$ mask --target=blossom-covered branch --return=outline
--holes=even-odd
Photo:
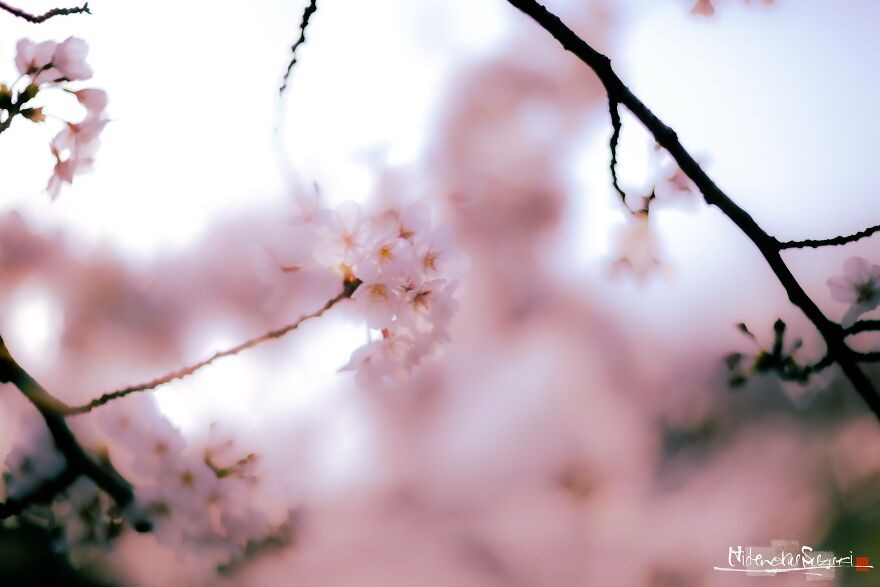
[[[178,369],[167,374],[144,383],[131,386],[107,393],[83,405],[70,407],[65,406],[60,410],[67,415],[74,415],[87,413],[111,401],[125,397],[131,394],[152,390],[177,380],[185,378],[210,365],[219,359],[239,354],[243,351],[260,345],[271,340],[279,339],[298,328],[306,320],[319,317],[342,300],[350,298],[360,285],[360,280],[345,280],[343,292],[329,300],[317,311],[305,315],[291,323],[240,343],[228,349],[216,352],[208,358],[191,365]]]
[[[279,89],[280,94],[284,93],[288,85],[288,81],[294,66],[297,62],[297,52],[300,46],[306,42],[306,30],[309,24],[311,16],[317,11],[317,0],[309,0],[309,3],[304,10],[300,25],[300,34],[298,38],[292,45],[290,49],[291,58],[288,64]]]
[[[38,43],[25,39],[20,39],[16,46],[15,64],[21,76],[10,86],[0,82],[0,134],[8,129],[15,118],[20,116],[36,123],[43,123],[47,118],[43,106],[32,106],[31,102],[46,91],[59,90],[73,96],[86,110],[86,116],[78,122],[67,122],[50,143],[50,149],[55,161],[54,169],[47,186],[47,191],[54,200],[58,196],[63,183],[72,183],[74,176],[91,170],[98,145],[100,133],[109,121],[104,112],[108,102],[106,92],[97,88],[71,89],[70,82],[91,79],[93,72],[85,60],[89,48],[82,39],[70,37],[63,42],[45,41]],[[26,83],[25,87],[16,88],[20,82]]]
[[[629,88],[618,76],[612,67],[610,59],[597,51],[536,0],[508,0],[509,3],[532,18],[565,48],[593,70],[605,88],[612,105],[618,103],[626,106],[673,158],[686,176],[698,187],[707,203],[720,209],[756,246],[784,288],[791,302],[800,308],[816,327],[826,342],[829,357],[838,363],[857,391],[875,415],[880,419],[880,399],[874,386],[858,364],[858,356],[845,344],[845,329],[828,319],[800,285],[781,257],[779,241],[764,230],[751,216],[718,187],[681,143],[675,131],[658,118]]]
[[[0,0],[0,9],[25,20],[32,23],[41,23],[55,16],[69,15],[82,13],[91,14],[87,1],[82,7],[62,8],[55,8],[39,15],[35,15],[10,5]]]
[[[854,242],[871,236],[880,231],[880,225],[876,225],[850,235],[836,237],[825,239],[810,239],[806,240],[779,242],[778,249],[804,248],[817,248],[827,246],[839,246]]]
[[[62,489],[76,478],[84,476],[90,479],[108,494],[123,508],[134,500],[134,493],[131,484],[112,469],[98,462],[80,444],[67,424],[63,416],[66,406],[48,392],[14,360],[1,337],[0,339],[0,383],[12,383],[35,406],[45,421],[55,445],[66,461],[65,467],[68,472],[64,474],[55,482],[47,482],[43,488],[31,495],[31,499],[46,499],[44,494],[53,489]],[[18,498],[18,502],[6,506],[10,511],[27,503],[28,499]],[[74,479],[69,481],[67,475],[75,475]]]

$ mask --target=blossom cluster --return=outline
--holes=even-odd
[[[107,547],[130,526],[140,531],[151,530],[159,543],[172,550],[196,554],[213,564],[225,564],[240,557],[250,542],[259,540],[275,531],[269,521],[257,510],[255,495],[259,480],[256,469],[258,461],[256,454],[237,455],[234,441],[228,438],[209,438],[205,446],[189,443],[157,410],[151,397],[141,396],[107,406],[95,416],[97,436],[95,454],[134,485],[135,501],[122,508],[86,477],[79,477],[41,510],[47,523],[57,536],[57,547],[77,558],[84,557],[91,547]],[[5,489],[9,498],[25,498],[43,485],[59,478],[66,469],[64,457],[58,452],[45,428],[34,424],[29,428],[6,458]],[[41,509],[31,505],[28,512],[39,517]]]
[[[91,170],[98,145],[98,137],[108,121],[104,113],[107,105],[107,95],[103,90],[91,88],[74,90],[69,87],[70,82],[92,78],[92,70],[85,60],[89,50],[86,43],[79,38],[71,37],[62,42],[47,41],[36,43],[28,39],[22,39],[17,42],[15,63],[21,77],[12,86],[0,85],[0,111],[6,111],[0,126],[0,130],[7,128],[15,116],[20,115],[34,122],[42,122],[47,119],[42,106],[37,107],[29,105],[41,92],[50,89],[59,89],[73,95],[86,108],[86,116],[78,122],[65,121],[62,130],[51,140],[50,148],[55,161],[53,173],[46,189],[54,200],[59,194],[63,183],[71,184],[74,176]],[[27,84],[16,92],[16,87],[22,79]]]
[[[232,452],[236,448],[231,440],[220,441],[213,439],[203,448],[188,443],[182,434],[158,413],[150,397],[138,397],[109,405],[97,414],[97,420],[109,443],[109,455],[114,464],[135,487],[135,503],[123,514],[131,525],[148,523],[159,542],[167,547],[178,550],[186,546],[188,552],[197,552],[214,559],[219,563],[233,559],[240,554],[250,541],[266,535],[270,530],[269,523],[254,507],[254,492],[258,484],[256,455],[249,454],[239,457]]]
[[[308,223],[313,227],[317,241],[313,257],[319,265],[338,271],[347,281],[360,283],[351,298],[370,329],[377,334],[377,338],[356,350],[344,370],[353,370],[360,385],[369,386],[403,378],[441,343],[448,340],[448,326],[457,307],[455,295],[464,261],[452,244],[452,232],[449,226],[432,227],[430,207],[423,203],[415,203],[367,218],[356,203],[347,202],[334,211],[320,210],[309,215]]]

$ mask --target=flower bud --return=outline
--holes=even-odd
[[[43,107],[38,107],[36,108],[30,108],[24,109],[20,111],[21,115],[35,123],[39,123],[45,121],[46,117],[43,113]]]

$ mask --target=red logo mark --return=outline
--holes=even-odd
[[[869,557],[856,557],[855,564],[857,572],[866,572],[870,570],[869,568],[870,562]]]

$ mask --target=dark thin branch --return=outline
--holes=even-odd
[[[62,415],[67,406],[49,393],[14,360],[1,337],[0,339],[0,383],[10,383],[16,386],[20,391],[37,409],[43,418],[57,448],[65,458],[71,474],[83,475],[91,479],[94,483],[108,494],[122,507],[130,503],[134,496],[132,486],[122,477],[112,469],[105,467],[87,453],[79,443]]]
[[[795,248],[817,248],[827,246],[840,246],[866,238],[880,231],[880,224],[853,234],[844,236],[839,236],[827,239],[792,241],[780,242],[778,246],[780,250]]]
[[[811,320],[825,340],[830,358],[838,363],[857,391],[875,415],[880,419],[880,398],[872,383],[859,366],[853,351],[844,343],[844,331],[839,325],[829,320],[802,288],[780,256],[780,242],[763,230],[751,216],[720,189],[679,141],[676,132],[660,120],[622,81],[613,70],[610,59],[594,49],[536,0],[508,0],[509,3],[531,17],[566,49],[592,69],[603,84],[611,101],[624,105],[643,124],[656,140],[674,159],[682,171],[700,190],[706,202],[719,208],[756,246],[784,288],[790,300]]]
[[[361,283],[359,280],[345,282],[343,291],[333,298],[329,300],[319,309],[314,312],[302,316],[294,322],[245,341],[231,348],[217,352],[206,359],[191,365],[179,369],[147,382],[107,393],[83,405],[70,407],[66,406],[60,408],[65,415],[74,415],[87,413],[111,401],[122,398],[131,394],[152,390],[177,380],[185,378],[210,365],[219,359],[235,355],[245,350],[255,347],[271,340],[278,339],[295,330],[306,320],[319,317],[342,300],[350,298]]]
[[[880,351],[875,351],[873,352],[856,352],[855,355],[858,361],[863,362],[880,362]]]
[[[311,16],[317,11],[317,0],[309,0],[309,3],[304,10],[300,25],[300,33],[299,37],[293,44],[290,49],[291,57],[282,80],[282,83],[279,90],[279,94],[283,94],[288,86],[288,81],[294,66],[297,62],[297,52],[300,46],[306,42],[306,30],[309,24]]]
[[[5,503],[0,503],[0,520],[18,515],[27,508],[34,505],[51,503],[57,495],[64,491],[80,477],[81,473],[66,465],[61,474],[53,478],[45,480],[29,492],[19,497],[9,497]]]
[[[625,207],[626,205],[626,195],[619,185],[617,173],[617,148],[622,128],[622,124],[619,109],[619,102],[613,98],[609,97],[609,110],[613,129],[609,145],[611,155],[610,164],[610,171],[612,179],[612,184],[614,188],[619,195]]]
[[[880,331],[880,320],[862,320],[857,322],[844,331],[847,336],[863,332],[872,331]]]
[[[64,8],[54,8],[40,15],[34,15],[12,6],[0,0],[0,9],[10,13],[15,16],[36,24],[41,23],[53,17],[67,15],[83,13],[87,14],[91,14],[87,1],[82,7]]]

